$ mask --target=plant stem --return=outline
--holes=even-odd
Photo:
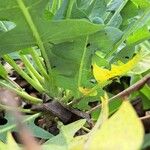
[[[84,67],[84,61],[87,56],[87,51],[88,51],[86,46],[88,41],[88,35],[85,39],[85,43],[83,52],[81,60],[79,69],[78,78],[77,85],[78,83],[78,90],[81,85],[82,78]],[[78,91],[78,95],[81,95],[79,93]]]
[[[5,61],[7,61],[19,75],[22,77],[29,83],[37,90],[42,93],[43,92],[45,91],[43,87],[28,76],[15,62],[10,56],[6,55],[3,56],[3,57]]]
[[[27,69],[29,74],[33,80],[39,84],[40,84],[40,83],[33,73],[32,71],[31,73],[31,69],[30,71],[28,67]]]
[[[55,14],[55,12],[57,9],[57,2],[58,4],[57,0],[53,0],[51,10],[52,13]]]
[[[17,111],[24,113],[35,113],[29,109],[17,108],[13,108],[9,106],[1,104],[0,105],[0,109],[5,110],[12,110],[17,109]]]
[[[66,15],[66,19],[70,18],[73,6],[74,2],[74,0],[69,0],[68,2],[68,6]]]
[[[21,91],[15,87],[13,87],[8,84],[4,83],[5,82],[0,81],[0,85],[9,89],[15,92],[20,96],[24,98],[25,98],[26,101],[30,103],[35,104],[42,103],[42,100],[38,98],[31,96],[22,90],[23,91]]]
[[[25,65],[33,74],[37,79],[39,81],[42,83],[44,83],[44,79],[35,69],[31,63],[26,56],[22,55],[20,55],[21,59]]]
[[[47,79],[49,77],[47,73],[45,68],[43,66],[40,59],[38,54],[34,48],[32,48],[30,52],[35,63],[39,69],[40,72],[43,76],[44,77]]]
[[[110,24],[110,27],[112,23],[113,25],[114,20],[124,7],[128,1],[129,0],[125,0],[119,7],[115,12],[113,16],[111,18],[107,24],[109,26]]]
[[[34,37],[35,37],[36,42],[38,45],[42,53],[44,59],[49,70],[51,69],[51,65],[47,55],[46,50],[44,46],[44,44],[37,28],[33,21],[32,17],[27,6],[26,6],[24,1],[22,0],[16,0],[16,3],[17,1],[19,7],[23,14],[26,20],[26,21],[32,32]]]
[[[4,79],[16,87],[18,90],[22,90],[22,89],[16,82],[11,79],[12,78],[6,77],[8,78]]]
[[[91,130],[83,126],[82,129],[89,133]]]

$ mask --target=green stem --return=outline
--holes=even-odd
[[[12,78],[7,77],[5,80],[9,82],[11,84],[15,86],[18,90],[22,90],[22,89],[16,82],[11,79]]]
[[[20,108],[12,108],[12,107],[1,104],[0,105],[0,109],[5,110],[16,110],[23,113],[35,113],[29,109],[25,109],[18,107]]]
[[[129,0],[125,0],[116,11],[113,16],[112,16],[110,20],[107,24],[109,26],[110,25],[111,26],[113,24],[114,20],[118,15],[124,7],[128,1]]]
[[[78,84],[77,82],[78,86],[78,90],[81,85],[82,78],[84,66],[84,62],[87,55],[86,56],[87,52],[87,48],[86,47],[88,39],[88,35],[85,39],[85,43],[83,52],[80,64],[78,78]]]
[[[44,79],[35,69],[31,63],[26,56],[22,55],[20,55],[21,58],[26,67],[30,70],[37,79],[42,83],[44,83]]]
[[[42,64],[38,54],[36,51],[36,49],[35,51],[33,47],[30,52],[35,63],[39,69],[40,73],[44,76],[42,77],[48,78],[48,75],[45,68],[43,66],[43,64]]]
[[[52,13],[54,14],[57,9],[57,2],[58,4],[57,0],[53,0],[51,10]]]
[[[45,91],[43,87],[28,76],[15,62],[10,56],[6,55],[3,56],[3,57],[5,61],[9,63],[18,74],[22,77],[29,83],[37,90],[42,93],[43,92]]]
[[[24,0],[16,0],[20,9],[22,12],[27,22],[27,23],[29,26],[33,34],[33,36],[34,36],[37,43],[40,49],[45,60],[47,66],[49,70],[51,69],[51,65],[47,55],[46,50],[43,43],[42,39],[39,33],[37,28],[36,27],[36,26],[33,21],[32,16],[30,14],[28,6],[26,6]]]
[[[89,133],[90,131],[91,133],[91,130],[83,126],[82,129]]]
[[[35,104],[42,103],[42,100],[38,98],[31,96],[25,92],[23,91],[18,90],[16,87],[13,87],[8,84],[4,83],[5,82],[0,81],[0,85],[9,89],[15,92],[20,96],[24,98],[25,98],[26,101],[30,103]]]
[[[33,80],[39,84],[41,85],[41,84],[38,79],[37,79],[33,73],[34,72],[30,72],[32,71],[28,69],[30,68],[27,68],[28,72]]]
[[[66,19],[70,18],[73,6],[74,2],[74,0],[69,0],[68,5],[66,16]]]
[[[58,0],[58,8],[60,8],[61,4],[62,1],[60,0]]]

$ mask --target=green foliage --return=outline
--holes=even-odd
[[[123,148],[121,149],[131,150],[135,149],[136,150],[140,148],[142,144],[143,140],[144,132],[142,124],[139,120],[134,110],[129,101],[125,100],[122,104],[117,112],[109,119],[108,118],[108,98],[105,94],[105,98],[102,98],[102,112],[96,124],[92,130],[87,134],[83,136],[80,136],[74,137],[74,134],[84,125],[86,121],[84,120],[80,120],[68,125],[63,125],[61,124],[59,125],[60,133],[46,142],[42,145],[43,150],[48,150],[46,149],[53,150],[51,149],[64,150],[77,150],[90,149],[88,150],[106,149],[111,147],[111,149],[115,149],[119,147]],[[13,145],[14,146],[18,148],[19,148],[10,135],[9,133],[8,135],[7,146]],[[0,145],[3,149],[6,145],[0,142]],[[145,147],[149,144],[145,140],[145,144],[142,146]]]
[[[36,118],[41,114],[37,114],[33,115],[29,115],[28,117],[28,115],[24,117],[23,121],[31,131],[34,136],[39,138],[48,139],[52,137],[53,135],[49,133],[43,129],[39,127],[36,125],[35,124],[35,118]],[[0,140],[3,140],[1,141],[6,142],[7,131],[8,132],[18,131],[16,129],[16,124],[14,119],[10,114],[6,114],[5,118],[7,121],[7,123],[3,125],[0,126]]]
[[[99,97],[104,95],[107,86],[117,78],[118,80],[121,76],[125,75],[131,78],[129,85],[125,85],[124,88],[133,84],[140,79],[150,71],[150,43],[149,45],[150,34],[149,30],[150,24],[150,0],[57,0],[0,0],[0,56],[13,67],[15,71],[35,88],[38,92],[46,94],[53,99],[57,100],[66,105],[79,99],[81,100],[72,107],[83,110],[91,110],[90,102],[99,102]],[[105,96],[102,103],[104,106],[98,119],[99,113],[95,112],[92,115],[92,119],[98,120],[96,126],[87,135],[75,138],[73,136],[79,129],[83,127],[85,120],[81,120],[68,125],[61,125],[60,132],[56,137],[51,138],[51,134],[35,125],[33,116],[25,118],[24,120],[32,131],[34,136],[49,140],[43,145],[43,149],[56,149],[60,150],[73,149],[79,149],[83,150],[83,146],[87,149],[97,149],[94,147],[98,142],[100,147],[109,145],[108,141],[115,147],[119,146],[120,142],[126,149],[139,149],[141,145],[143,136],[143,130],[132,107],[126,101],[120,106],[120,101],[117,100],[108,104]],[[0,79],[0,85],[12,90],[25,99],[28,103],[37,104],[42,103],[41,99],[32,97],[10,79],[6,70],[0,62],[0,76],[4,79]],[[147,83],[143,88],[130,96],[130,99],[140,96],[145,109],[150,109],[150,89]],[[16,124],[11,122],[11,117],[6,116],[8,121],[6,125],[0,127],[0,139],[6,142],[6,132],[15,131]],[[13,59],[21,59],[25,66],[24,71],[19,67]],[[17,147],[9,134],[8,134],[8,143],[12,144]],[[111,116],[119,107],[119,110],[108,120],[108,105]],[[0,142],[0,149],[9,148],[4,144]],[[94,64],[97,64],[97,74],[93,70]],[[139,59],[133,63],[133,59],[139,55]],[[125,136],[128,131],[130,139]],[[127,148],[127,143],[131,144]],[[102,128],[98,128],[101,124]],[[112,96],[114,94],[108,93]]]
[[[69,146],[73,139],[73,137],[78,130],[84,125],[86,121],[84,120],[81,120],[77,121],[71,124],[65,126],[63,125],[60,126],[60,133],[56,136],[53,138],[52,138],[45,143],[44,142],[43,148],[44,150],[47,149],[51,150],[55,148],[57,148],[59,150],[66,150],[70,147]]]

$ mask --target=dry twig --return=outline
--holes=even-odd
[[[116,95],[110,98],[109,101],[110,102],[115,99],[118,98],[123,98],[129,96],[131,93],[136,91],[142,88],[150,79],[150,74],[147,75],[137,82],[128,88],[124,90]],[[98,109],[101,108],[101,104],[98,105],[94,107],[90,110],[87,112],[89,114]]]

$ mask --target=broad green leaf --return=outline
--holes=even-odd
[[[103,150],[108,149],[112,150],[116,149],[129,150],[135,150],[140,149],[141,146],[143,141],[144,134],[144,130],[142,124],[138,118],[138,117],[135,111],[131,105],[129,101],[124,101],[117,112],[108,120],[104,122],[100,129],[99,129],[94,132],[96,133],[91,136],[90,137],[88,142],[86,143],[85,148],[87,150],[95,150],[99,149]]]
[[[60,133],[56,136],[53,138],[49,140],[45,143],[44,142],[43,149],[46,150],[54,150],[54,148],[57,148],[59,150],[68,150],[70,144],[73,139],[74,134],[85,124],[86,120],[81,120],[77,121],[68,125],[64,126],[64,125],[60,127]]]
[[[98,31],[102,28],[103,28],[103,25],[96,25],[89,22],[85,20],[68,20],[50,21],[43,18],[43,14],[46,6],[49,0],[42,0],[44,1],[36,0],[29,1],[17,0],[0,0],[1,5],[0,6],[0,20],[5,20],[13,22],[16,24],[16,27],[12,30],[8,32],[1,33],[0,36],[1,41],[0,42],[0,46],[1,54],[33,46],[38,45],[42,52],[46,51],[46,46],[44,45],[49,43],[48,42],[52,43],[56,43],[68,40],[82,35],[86,35],[94,33]]]
[[[141,11],[139,10],[140,12],[138,16],[139,17],[135,17],[137,18],[129,24],[124,31],[124,33],[122,37],[116,44],[111,51],[107,53],[106,57],[108,58],[109,57],[113,55],[111,54],[115,54],[116,51],[117,52],[118,49],[119,51],[119,54],[122,50],[126,51],[128,48],[128,47],[124,47],[123,42],[125,42],[125,41],[128,37],[139,29],[146,25],[149,22],[150,18],[150,8],[149,10],[150,6],[148,4],[147,7]],[[136,52],[135,51],[134,47],[133,46],[132,53]],[[116,53],[116,54],[117,57],[117,55],[118,53]],[[129,47],[129,49],[130,48],[132,47]],[[129,13],[128,11],[127,13]]]
[[[106,0],[100,0],[102,1],[96,0],[89,1],[87,0],[77,0],[77,7],[80,11],[84,13],[87,18],[93,22],[99,24],[101,24],[105,21],[103,21],[107,13],[108,13],[107,10],[106,6],[107,4]]]
[[[93,74],[95,78],[99,84],[104,84],[109,80],[115,77],[124,75],[125,74],[131,70],[132,69],[133,69],[136,64],[139,60],[141,56],[138,53],[137,55],[125,64],[116,65],[112,64],[111,66],[111,70],[106,69],[98,66],[97,66],[96,62],[94,65],[93,63]]]
[[[133,55],[134,57],[135,50],[135,46],[130,46],[132,47],[125,47],[114,56],[111,61],[113,63],[119,60],[120,61],[122,61],[124,63],[128,62],[131,58],[132,60]]]
[[[89,36],[89,43],[92,45],[88,48],[99,50],[102,52],[106,53],[105,54],[109,52],[114,46],[121,38],[123,34],[124,33],[120,30],[116,28],[112,27],[108,27],[110,26],[106,27],[105,28],[105,29]]]
[[[134,17],[138,16],[138,12],[139,10],[137,5],[132,2],[133,1],[128,0],[127,4],[126,4],[120,13],[120,14],[122,18],[122,22],[121,27],[124,31],[126,29],[128,25],[129,25],[136,20],[135,19]],[[132,14],[131,12],[132,10]]]
[[[52,137],[53,135],[49,133],[43,129],[34,124],[35,117],[36,118],[40,115],[38,114],[34,114],[36,115],[25,116],[23,120],[24,123],[26,123],[28,128],[31,129],[32,133],[35,137],[43,138],[44,139],[48,139]],[[6,140],[6,138],[7,132],[14,131],[16,131],[16,124],[14,119],[10,114],[6,114],[7,123],[4,125],[0,125],[0,139],[5,142]]]
[[[96,63],[98,66],[102,66],[109,67],[110,66],[108,60],[104,58],[104,56],[102,52],[100,51],[96,51],[95,54],[92,59],[92,64]],[[100,60],[102,61],[99,61]]]
[[[87,37],[80,37],[80,39],[75,39],[71,42],[66,42],[59,44],[54,45],[51,50],[49,55],[49,59],[51,62],[54,74],[55,81],[57,85],[58,86],[62,88],[72,90],[75,96],[79,95],[79,90],[78,90],[80,86],[84,86],[85,82],[88,82],[87,78],[87,76],[90,70],[90,63],[92,51],[87,48],[86,49],[87,41]]]
[[[148,39],[150,39],[150,33],[147,26],[145,26],[139,29],[133,34],[128,37],[126,41],[127,46],[134,46]]]
[[[66,89],[72,90],[74,94],[75,95],[79,95],[78,90],[80,86],[90,87],[92,86],[90,82],[89,81],[88,75],[90,74],[91,69],[90,69],[92,58],[92,54],[95,49],[101,49],[105,52],[113,47],[114,44],[119,40],[122,35],[121,31],[115,28],[107,27],[103,32],[103,30],[98,32],[98,33],[91,35],[88,40],[88,44],[86,37],[82,37],[79,39],[74,39],[73,41],[60,43],[61,44],[54,44],[49,52],[49,60],[51,61],[52,69],[54,73],[56,85],[60,87]],[[87,46],[89,44],[90,46],[86,48],[86,44]]]
[[[115,21],[120,22],[122,22],[122,18],[120,15],[121,10],[123,9],[126,4],[127,4],[128,0],[126,0],[122,1],[122,2],[118,7],[116,11],[112,16],[108,22],[107,25],[112,26],[114,26],[115,22]],[[118,21],[118,17],[119,18],[121,21]],[[118,23],[117,22],[117,24],[118,24]]]

